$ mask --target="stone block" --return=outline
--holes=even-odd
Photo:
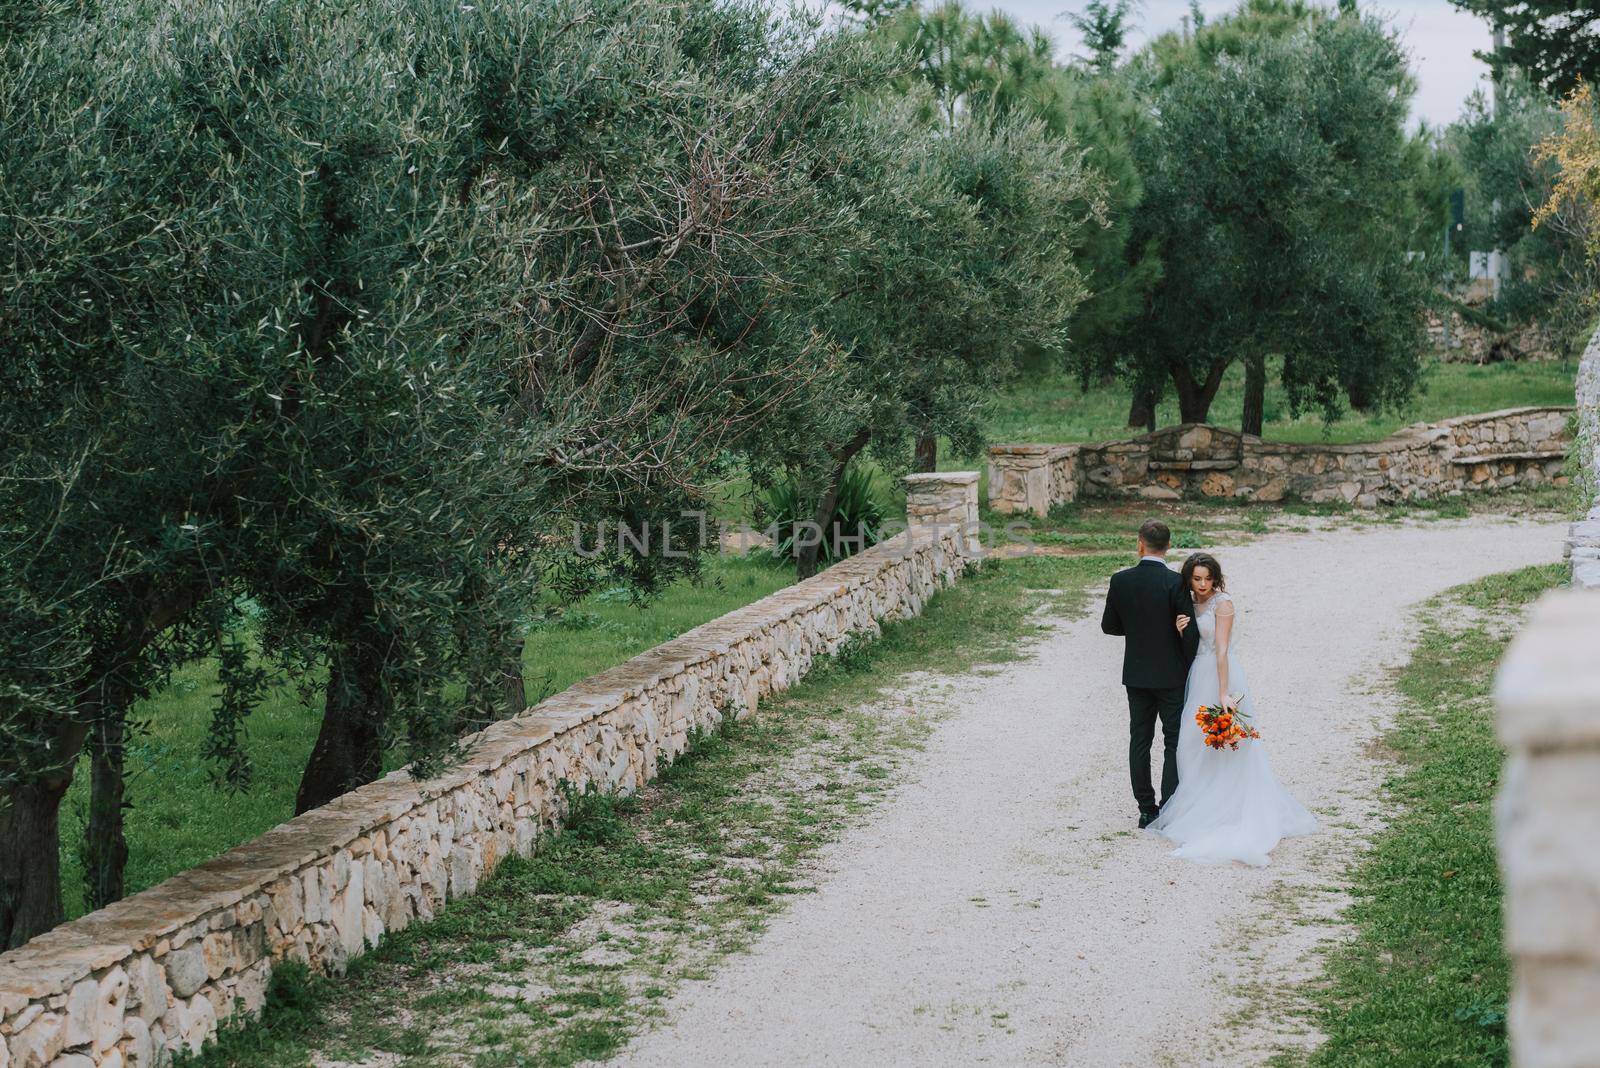
[[[209,979],[215,980],[227,973],[234,965],[233,937],[231,930],[208,933],[201,942],[201,956]]]
[[[97,984],[95,1007],[93,1017],[94,1045],[97,1051],[103,1052],[111,1049],[122,1037],[129,982],[129,976],[121,966],[112,968]]]
[[[55,1012],[41,1012],[27,1026],[14,1032],[8,1041],[13,1063],[12,1068],[43,1068],[54,1060],[66,1047],[67,1022],[63,1016]]]
[[[75,985],[68,993],[64,1010],[65,1020],[65,1030],[64,1047],[71,1048],[86,1045],[93,1039],[95,1028],[98,984],[92,980],[85,980]]]
[[[1508,1022],[1513,1063],[1520,1068],[1594,1068],[1600,1044],[1600,1014],[1594,1010],[1600,1005],[1600,963],[1577,960],[1538,961],[1518,968],[1510,1002]]]
[[[174,950],[168,954],[164,961],[167,983],[175,997],[181,999],[191,997],[208,978],[206,964],[199,943],[191,942],[180,949]]]
[[[1600,647],[1600,600],[1583,589],[1550,592],[1538,602],[1521,632],[1512,643],[1496,675],[1495,698],[1498,707],[1497,728],[1501,741],[1510,747],[1534,750],[1600,744],[1600,713],[1595,696],[1600,693],[1600,658],[1594,654]]]
[[[1495,810],[1498,843],[1506,890],[1505,912],[1507,949],[1514,955],[1568,956],[1574,947],[1592,947],[1588,955],[1600,962],[1600,749],[1579,749],[1531,755],[1517,750],[1508,760]]]
[[[130,1017],[124,1021],[124,1037],[118,1048],[123,1056],[125,1064],[132,1068],[153,1068],[155,1063],[154,1052],[149,1026],[146,1021],[138,1017]]]

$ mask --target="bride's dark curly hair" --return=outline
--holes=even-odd
[[[1185,591],[1192,591],[1192,578],[1195,567],[1206,567],[1216,590],[1225,590],[1225,582],[1220,562],[1213,556],[1204,552],[1196,552],[1187,557],[1181,568],[1181,575]]]

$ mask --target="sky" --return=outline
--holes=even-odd
[[[1362,0],[1361,10],[1382,16],[1401,33],[1403,43],[1412,56],[1412,68],[1419,86],[1413,102],[1413,119],[1442,127],[1459,116],[1463,101],[1487,74],[1487,67],[1473,56],[1474,50],[1488,50],[1491,36],[1485,23],[1456,9],[1448,0]],[[1081,51],[1078,33],[1059,15],[1064,11],[1081,11],[1085,0],[966,0],[968,8],[979,10],[997,7],[1023,22],[1040,26],[1055,40],[1058,56],[1063,59]],[[1136,48],[1150,36],[1179,27],[1188,10],[1187,0],[1143,0],[1136,14],[1137,24],[1130,42]],[[1201,9],[1209,16],[1226,12],[1236,6],[1235,0],[1200,0]]]

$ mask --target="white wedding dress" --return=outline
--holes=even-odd
[[[1308,810],[1279,785],[1272,773],[1263,740],[1242,740],[1237,750],[1208,748],[1194,714],[1200,706],[1219,703],[1216,644],[1217,614],[1220,605],[1229,605],[1224,614],[1233,612],[1230,595],[1219,591],[1196,612],[1193,624],[1199,627],[1200,645],[1189,673],[1177,750],[1179,785],[1149,829],[1179,844],[1173,855],[1205,862],[1239,861],[1259,867],[1268,864],[1268,855],[1282,837],[1315,832],[1318,823]],[[1235,617],[1229,643],[1229,689],[1252,725],[1269,737],[1269,730],[1256,719],[1246,677],[1238,656],[1239,620]]]

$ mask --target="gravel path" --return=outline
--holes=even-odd
[[[939,699],[949,710],[909,780],[866,822],[824,853],[816,894],[797,898],[749,953],[729,958],[711,979],[686,986],[667,1007],[666,1023],[636,1040],[620,1061],[640,1065],[1092,1064],[1145,1066],[1258,1063],[1278,1042],[1303,1041],[1272,1001],[1315,970],[1313,947],[1334,933],[1342,874],[1380,817],[1374,799],[1384,770],[1373,744],[1387,715],[1383,676],[1407,654],[1409,607],[1457,583],[1560,557],[1564,523],[1481,519],[1269,535],[1239,548],[1217,547],[1241,611],[1237,652],[1247,665],[1276,772],[1325,823],[1322,834],[1281,843],[1268,869],[1200,866],[1169,857],[1164,841],[1135,833],[1125,765],[1126,711],[1118,676],[1120,641],[1099,634],[1098,609],[1059,625],[1028,660],[956,679]],[[1216,1001],[1246,1012],[1243,1021],[1218,1026]],[[1235,994],[1251,988],[1253,1013]],[[1255,922],[1217,920],[1238,912]]]

